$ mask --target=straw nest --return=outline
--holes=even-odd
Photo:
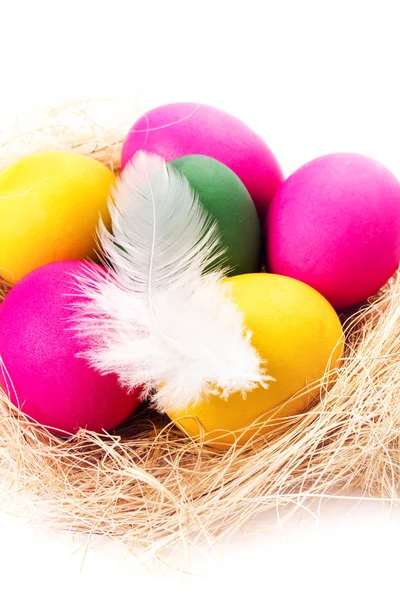
[[[139,550],[158,553],[177,544],[192,545],[221,539],[237,531],[250,518],[271,507],[295,509],[334,494],[345,495],[359,489],[365,495],[395,500],[398,496],[400,473],[400,277],[396,276],[377,297],[345,319],[346,355],[338,371],[325,377],[319,399],[306,413],[286,420],[271,434],[225,451],[216,450],[190,440],[166,417],[152,413],[145,405],[121,428],[112,434],[99,435],[83,430],[69,440],[58,439],[38,425],[31,423],[10,404],[3,393],[0,397],[0,476],[7,498],[18,499],[55,527],[86,533],[112,536]],[[45,126],[12,130],[0,143],[0,169],[27,152],[48,149],[69,149],[94,156],[115,170],[119,167],[120,140],[128,124],[113,130],[98,124],[88,106],[80,105],[38,115]]]

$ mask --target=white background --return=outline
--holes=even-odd
[[[78,1],[0,0],[0,126],[6,126],[25,111],[70,100],[133,95],[146,107],[168,101],[189,100],[214,104],[236,114],[259,132],[275,152],[287,175],[305,161],[325,152],[344,150],[358,151],[382,161],[400,177],[400,44],[398,0],[241,0],[206,0]],[[194,558],[190,565],[180,565],[192,575],[160,566],[138,567],[134,558],[116,544],[100,542],[86,550],[85,540],[73,538],[67,533],[54,535],[5,513],[0,513],[0,585],[6,597],[52,597],[93,598],[98,594],[131,597],[152,596],[197,598],[212,593],[214,598],[250,596],[254,584],[262,596],[274,598],[353,598],[399,597],[398,556],[400,533],[400,515],[377,502],[334,501],[324,506],[318,519],[304,513],[279,529],[275,514],[265,515],[229,544]],[[137,116],[132,108],[132,122]]]

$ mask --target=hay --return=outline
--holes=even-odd
[[[307,413],[285,420],[275,432],[224,452],[191,441],[164,416],[154,414],[145,406],[114,434],[99,435],[83,430],[67,441],[57,438],[38,425],[31,423],[10,404],[3,393],[0,398],[0,478],[9,496],[35,508],[35,513],[54,527],[115,537],[136,550],[157,554],[176,545],[197,545],[223,539],[239,530],[250,518],[269,508],[286,508],[290,511],[332,495],[345,495],[357,489],[365,495],[394,500],[399,496],[400,466],[400,276],[396,276],[379,296],[347,319],[345,326],[347,344],[345,358],[337,373],[325,379],[319,400]],[[66,132],[62,122],[70,121],[74,111],[62,109],[46,128],[29,135],[29,145],[23,137],[23,152],[45,148],[71,148],[95,156],[115,169],[119,166],[120,133],[99,127],[76,110],[76,126]],[[3,166],[20,154],[20,139],[2,147],[0,162]]]

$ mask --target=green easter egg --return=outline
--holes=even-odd
[[[226,250],[224,257],[223,265],[230,268],[228,275],[230,276],[259,271],[261,262],[261,235],[259,221],[254,204],[245,186],[232,170],[220,162],[210,157],[201,155],[189,155],[174,160],[170,163],[187,178],[193,189],[197,192],[202,203],[217,220],[222,243]]]

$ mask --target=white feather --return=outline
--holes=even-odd
[[[225,273],[223,269],[215,270],[216,260],[222,256],[217,225],[206,211],[185,178],[158,156],[138,153],[125,168],[117,184],[110,207],[112,220],[112,235],[102,224],[99,233],[104,255],[112,270],[109,275],[91,269],[79,282],[80,288],[89,301],[81,304],[81,315],[78,330],[92,342],[85,355],[94,367],[105,373],[115,372],[122,383],[130,388],[143,385],[145,395],[154,387],[158,390],[153,400],[160,411],[180,410],[210,393],[217,393],[226,398],[233,392],[247,392],[259,385],[266,386],[269,378],[264,371],[264,365],[251,343],[251,335],[245,328],[243,316],[230,296],[229,285],[220,285]]]

